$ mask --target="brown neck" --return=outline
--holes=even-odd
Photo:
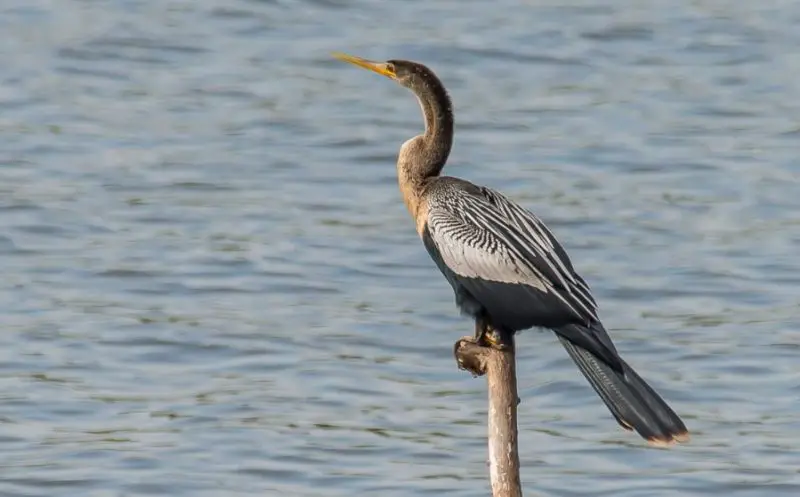
[[[420,214],[419,209],[424,187],[428,180],[439,175],[447,160],[452,146],[454,122],[450,100],[443,86],[437,81],[433,84],[425,84],[422,92],[415,92],[422,110],[425,122],[425,133],[409,140],[401,148],[397,164],[399,185],[405,204],[412,216],[416,217]]]

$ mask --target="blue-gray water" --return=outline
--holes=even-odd
[[[487,495],[485,381],[456,370],[451,344],[473,327],[455,311],[451,290],[427,256],[398,195],[393,165],[399,145],[422,128],[413,96],[390,81],[329,58],[332,49],[378,59],[413,58],[433,66],[451,90],[457,113],[457,139],[447,172],[501,189],[546,219],[594,290],[604,319],[623,354],[684,416],[694,435],[691,444],[667,450],[649,448],[635,435],[622,431],[549,333],[529,332],[519,338],[521,461],[526,495],[700,496],[794,496],[800,494],[800,322],[800,184],[800,7],[795,1],[406,1],[281,0],[87,1],[6,0],[0,7],[0,314],[0,496],[334,496]]]

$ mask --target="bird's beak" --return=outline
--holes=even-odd
[[[396,79],[396,74],[390,64],[376,62],[339,52],[335,52],[331,55],[338,59],[372,71],[392,79]]]

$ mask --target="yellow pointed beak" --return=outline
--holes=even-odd
[[[390,64],[384,63],[380,63],[343,53],[339,52],[335,52],[331,55],[338,59],[372,71],[392,79],[396,79],[396,74]]]

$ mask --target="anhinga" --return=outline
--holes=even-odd
[[[623,428],[636,430],[643,438],[659,445],[688,440],[688,431],[683,422],[667,404],[620,356],[599,318],[595,301],[587,284],[575,271],[566,252],[539,218],[498,192],[454,177],[440,176],[453,143],[454,123],[451,101],[440,79],[427,66],[407,60],[392,60],[380,63],[336,52],[335,57],[385,76],[408,88],[416,95],[424,115],[425,133],[405,141],[400,150],[397,165],[399,185],[406,206],[416,222],[417,231],[430,255],[453,288],[456,302],[461,311],[475,319],[476,339],[491,346],[485,339],[491,329],[512,333],[535,327],[547,328],[554,331],[564,348]]]

